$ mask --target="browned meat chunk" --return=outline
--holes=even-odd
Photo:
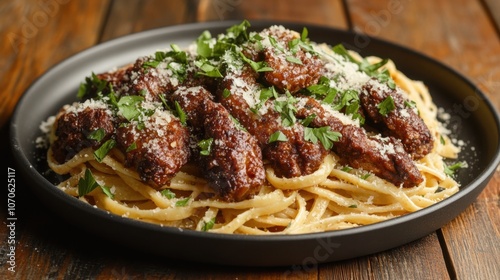
[[[110,139],[114,132],[114,125],[111,111],[107,109],[105,104],[100,102],[92,102],[88,101],[77,105],[63,108],[57,117],[55,133],[56,139],[52,145],[53,155],[57,162],[63,163],[70,159],[83,149],[88,148],[98,148],[101,144]],[[103,137],[96,138],[90,135],[100,129],[103,133]]]
[[[211,94],[201,87],[181,88],[172,95],[173,100],[177,101],[188,116],[187,120],[191,126],[195,127],[200,141],[207,141],[203,151],[199,152],[199,160],[202,164],[202,169],[207,172],[203,174],[209,181],[212,188],[224,199],[230,201],[240,201],[255,193],[264,182],[265,177],[261,151],[255,138],[247,132],[238,128],[227,110],[220,104],[213,102]]]
[[[279,89],[283,90],[287,90],[293,93],[304,88],[317,83],[322,74],[322,62],[317,56],[306,52],[297,45],[292,50],[290,47],[290,42],[295,39],[300,40],[297,36],[289,30],[275,27],[262,32],[269,36],[269,40],[273,40],[272,45],[264,49],[263,54],[264,60],[274,71],[265,72],[263,76],[268,83],[275,86]]]
[[[168,183],[173,176],[178,172],[183,165],[187,163],[190,154],[189,145],[189,131],[171,113],[162,110],[158,108],[153,115],[146,118],[143,122],[139,123],[135,121],[119,125],[116,132],[116,139],[119,149],[126,154],[126,165],[135,168],[139,174],[142,180],[154,187],[158,188]]]
[[[248,104],[248,99],[256,99],[255,95],[258,97],[260,89],[257,85],[255,73],[250,68],[245,68],[241,73],[232,73],[226,76],[223,80],[217,96],[219,100],[239,121],[248,131],[248,132],[256,137],[261,148],[264,156],[271,164],[277,175],[284,177],[293,177],[310,174],[318,169],[328,152],[318,143],[313,143],[304,140],[304,128],[299,124],[293,124],[289,126],[284,126],[281,120],[280,113],[275,110],[270,101],[262,106],[268,108],[262,113],[252,112],[252,107]],[[270,142],[269,140],[274,133],[283,133],[286,137],[288,141],[278,141]],[[229,91],[229,96],[224,96],[224,90]]]
[[[412,155],[413,159],[419,159],[423,157],[431,151],[433,147],[433,138],[430,131],[424,122],[411,107],[412,106],[403,96],[399,91],[377,83],[373,81],[366,84],[360,94],[361,103],[366,114],[375,124],[380,126],[385,135],[389,135],[401,140],[405,150]],[[385,101],[389,108],[384,112],[380,104]]]
[[[334,131],[340,132],[342,136],[337,142],[334,142],[332,150],[338,155],[344,163],[356,168],[361,168],[370,172],[398,186],[402,184],[405,187],[412,187],[421,183],[423,179],[420,173],[409,156],[405,151],[399,140],[392,138],[372,137],[368,136],[364,129],[352,124],[345,124],[331,112],[326,109],[317,101],[311,98],[303,97],[308,99],[302,108],[298,108],[297,117],[304,118],[314,114],[315,116],[310,125],[313,127],[319,127],[328,126]]]

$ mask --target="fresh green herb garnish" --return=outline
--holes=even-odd
[[[288,139],[286,135],[282,132],[281,131],[277,131],[270,135],[270,137],[267,143],[272,143],[277,141],[284,142],[288,141]]]
[[[199,141],[197,145],[201,149],[200,152],[201,155],[207,156],[209,155],[211,151],[211,147],[213,142],[213,138],[209,138],[207,139],[206,139]]]
[[[127,147],[126,152],[129,152],[137,149],[137,143],[134,141],[132,144]]]
[[[367,174],[363,174],[360,178],[364,180],[368,179],[371,175],[370,173],[365,173]]]
[[[302,65],[303,64],[301,60],[299,58],[292,56],[286,56],[286,60],[289,62],[296,64]]]
[[[145,97],[135,95],[132,95],[128,96],[123,96],[119,99],[117,103],[118,111],[129,121],[138,120],[138,118],[141,114],[141,110],[142,110],[139,105],[143,102],[144,98]]]
[[[176,100],[174,103],[176,116],[178,117],[182,125],[186,126],[187,117],[186,113],[183,111],[180,105]]]
[[[100,142],[105,136],[105,130],[103,128],[99,128],[99,129],[93,131],[87,135],[87,139],[94,140],[98,142]]]
[[[353,168],[349,166],[345,166],[343,167],[342,167],[341,171],[348,172],[350,172]]]
[[[176,207],[183,207],[187,205],[190,199],[190,197],[189,197],[182,199],[178,200],[175,204]]]
[[[357,205],[353,204],[351,205],[349,205],[348,208],[357,208]]]
[[[81,99],[88,95],[92,93],[96,93],[97,95],[101,94],[104,89],[108,86],[108,82],[104,80],[99,79],[96,74],[92,72],[90,77],[86,77],[84,82],[80,83],[79,89],[77,95],[78,98]]]
[[[211,229],[212,229],[215,224],[215,218],[213,218],[208,221],[203,221],[203,225],[201,230],[206,232],[207,231]]]
[[[322,144],[323,146],[326,150],[330,150],[333,146],[333,143],[339,140],[339,139],[342,135],[338,132],[334,131],[333,132],[329,126],[325,126],[323,127],[315,128],[305,127],[304,130],[304,139],[313,143],[317,143],[318,139]]]
[[[265,61],[261,61],[257,62],[253,61],[245,56],[242,52],[240,52],[240,56],[243,60],[245,62],[250,65],[253,70],[257,72],[265,72],[274,71],[274,69],[268,66]]]
[[[296,121],[295,112],[296,114],[297,110],[294,105],[297,101],[288,91],[287,94],[287,99],[282,101],[275,101],[274,106],[275,110],[280,113],[282,119],[282,123],[283,125],[288,127],[293,125]]]
[[[96,150],[94,151],[94,155],[95,159],[99,162],[101,162],[111,149],[116,145],[116,141],[112,139],[109,139],[104,143]]]
[[[160,192],[161,194],[169,199],[172,199],[176,197],[176,194],[169,189],[165,189]]]
[[[114,195],[111,191],[109,187],[100,185],[100,187],[104,194],[107,194],[105,195],[112,199],[114,199]]]
[[[84,177],[79,179],[78,186],[78,196],[81,197],[88,194],[98,187],[100,187],[105,194],[109,197],[113,199],[114,197],[109,188],[110,187],[102,186],[98,183],[96,181],[90,169],[87,168],[84,173]]]
[[[438,186],[435,192],[436,193],[437,193],[441,192],[445,190],[446,189],[440,186]]]
[[[381,83],[386,83],[390,89],[394,89],[396,85],[387,69],[380,71],[380,70],[388,61],[388,59],[384,59],[377,63],[371,64],[364,58],[360,61],[357,60],[351,55],[349,53],[342,44],[338,44],[332,48],[333,51],[347,59],[349,61],[358,65],[359,70],[367,74],[368,76],[377,78]]]
[[[390,95],[377,105],[377,107],[379,110],[379,112],[382,116],[386,116],[396,108],[393,98]]]
[[[457,162],[451,165],[446,165],[445,163],[444,169],[444,173],[449,176],[451,177],[454,176],[456,171],[462,168],[464,168],[468,167],[467,163],[464,161],[460,161],[462,162]]]
[[[316,115],[314,114],[310,114],[312,115],[308,115],[305,119],[304,118],[301,122],[302,125],[307,127],[308,126],[309,126],[312,121],[316,118]]]
[[[197,67],[201,70],[197,74],[206,76],[214,78],[222,78],[223,76],[219,70],[216,66],[211,64],[208,60],[198,60],[194,62]]]

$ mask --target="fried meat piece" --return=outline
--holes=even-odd
[[[291,126],[284,126],[281,120],[280,112],[275,111],[270,101],[263,105],[261,112],[256,113],[252,111],[252,107],[248,104],[253,102],[257,105],[260,88],[256,81],[256,75],[250,68],[244,67],[241,73],[228,73],[222,81],[219,89],[217,95],[219,102],[224,105],[235,118],[247,129],[249,133],[255,136],[262,150],[264,156],[271,164],[278,176],[290,178],[309,174],[317,170],[323,161],[328,152],[318,143],[313,143],[304,140],[304,128],[299,124],[295,124]],[[270,137],[275,133],[283,133],[286,137],[288,141],[278,141],[270,142]],[[224,96],[224,91],[230,91],[230,96]]]
[[[293,39],[300,40],[299,36],[295,33],[289,30],[275,26],[265,30],[261,33],[268,36],[270,40],[276,40],[271,45],[263,50],[263,56],[267,66],[271,67],[273,71],[264,72],[263,76],[265,81],[283,91],[288,91],[292,93],[317,83],[322,74],[322,63],[318,56],[304,51],[298,44],[291,50],[291,43]]]
[[[413,159],[419,159],[423,157],[431,151],[433,147],[433,138],[429,129],[421,118],[414,111],[409,103],[398,89],[393,89],[372,80],[365,84],[360,94],[360,98],[363,109],[367,116],[372,120],[374,124],[380,126],[383,133],[401,140],[405,150],[412,155]],[[382,114],[380,108],[380,104],[386,100],[391,100],[386,98],[391,98],[395,107]]]
[[[124,122],[116,129],[116,136],[117,146],[125,155],[125,162],[126,166],[134,168],[139,174],[142,180],[155,188],[159,188],[164,185],[169,183],[170,179],[179,171],[182,166],[186,164],[190,156],[189,143],[189,131],[181,123],[177,118],[167,111],[157,108],[153,114],[145,119],[141,123],[135,121],[129,122]]]
[[[114,119],[112,113],[104,102],[88,100],[82,103],[75,103],[70,106],[65,106],[59,113],[56,119],[54,135],[55,139],[51,146],[54,158],[57,162],[61,164],[74,157],[77,153],[86,148],[91,148],[96,149],[103,143],[111,138],[114,132]],[[98,138],[92,137],[92,133],[96,133],[100,129],[103,133],[103,137]]]
[[[341,159],[343,163],[355,168],[360,168],[370,172],[396,185],[403,185],[403,187],[412,187],[422,182],[423,178],[410,157],[405,151],[400,141],[391,137],[385,138],[377,136],[372,137],[367,134],[364,129],[353,124],[345,123],[338,117],[333,109],[323,106],[313,98],[305,97],[301,97],[303,106],[298,107],[297,117],[304,119],[313,114],[316,115],[310,124],[313,127],[321,127],[328,126],[334,131],[340,132],[342,135],[338,141],[333,143],[333,150]]]
[[[178,103],[187,115],[187,120],[191,127],[194,127],[200,141],[209,141],[209,147],[204,154],[197,153],[203,169],[205,171],[204,175],[209,181],[210,186],[226,201],[240,201],[255,193],[264,182],[265,177],[261,151],[256,139],[251,135],[237,126],[226,109],[220,104],[212,101],[212,95],[202,87],[194,87],[192,88],[180,88],[172,95],[172,99]]]

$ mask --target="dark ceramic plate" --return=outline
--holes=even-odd
[[[40,135],[39,124],[49,116],[55,114],[62,105],[76,100],[76,93],[80,82],[93,71],[97,73],[134,61],[137,57],[149,54],[159,49],[168,48],[172,42],[185,47],[207,29],[216,34],[224,32],[227,27],[240,22],[212,22],[168,27],[139,33],[113,40],[86,50],[58,64],[37,80],[26,92],[17,106],[11,125],[11,144],[18,168],[30,181],[31,190],[64,219],[95,234],[150,253],[178,259],[232,265],[260,266],[297,265],[312,265],[366,255],[399,246],[425,236],[438,229],[454,218],[473,202],[488,182],[499,162],[499,117],[491,104],[482,92],[464,77],[444,65],[418,53],[390,43],[353,33],[320,26],[307,26],[311,40],[333,44],[342,43],[348,48],[358,51],[363,55],[375,55],[393,59],[398,67],[411,78],[424,81],[429,88],[436,103],[451,114],[450,125],[454,135],[467,144],[460,159],[468,162],[470,167],[464,172],[459,173],[457,179],[462,185],[460,191],[452,197],[420,211],[387,221],[357,228],[313,234],[265,236],[228,235],[189,231],[158,226],[113,215],[90,206],[65,194],[54,186],[51,179],[42,175],[46,169],[35,146],[35,139]],[[252,22],[252,29],[259,30],[273,24],[282,24],[289,28],[300,32],[305,25],[296,23],[268,22]],[[217,256],[207,254],[203,252],[217,252]]]

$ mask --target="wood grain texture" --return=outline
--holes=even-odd
[[[0,127],[5,124],[20,96],[33,81],[50,67],[63,59],[96,43],[107,7],[109,1],[97,1],[91,4],[90,2],[61,0],[39,1],[22,0],[18,1],[1,1],[0,6],[0,33],[2,40],[0,51],[0,56],[2,60],[0,68],[0,84],[2,101],[0,105]]]

